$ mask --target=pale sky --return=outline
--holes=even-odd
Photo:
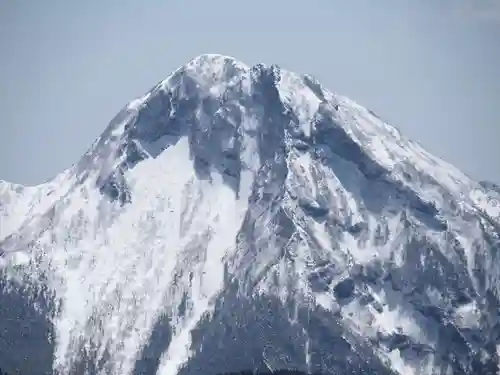
[[[347,96],[371,109],[436,155],[452,163],[474,178],[500,182],[500,5],[498,0],[376,0],[241,1],[137,0],[0,0],[0,179],[26,184],[38,184],[54,176],[78,160],[117,112],[129,101],[142,94],[177,68],[201,53],[217,53],[234,56],[249,66],[259,62],[276,63],[289,70],[315,75],[327,88]]]

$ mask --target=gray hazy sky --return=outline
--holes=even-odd
[[[90,0],[86,1],[50,0],[0,0],[0,179],[27,184],[41,183],[77,161],[123,105],[146,91],[176,68],[202,53],[219,53],[233,56],[250,65],[260,62],[276,63],[291,71],[314,74],[327,87],[351,98],[376,112],[411,138],[420,142],[430,151],[455,165],[474,178],[500,182],[500,5],[499,0],[314,0],[302,1],[158,0]]]

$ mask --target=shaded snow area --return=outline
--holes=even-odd
[[[249,67],[229,57],[203,54],[177,70],[150,91],[123,108],[79,161],[48,183],[29,188],[0,181],[0,368],[10,374],[211,375],[249,371],[295,370],[310,373],[335,374],[496,374],[499,360],[500,192],[489,184],[475,182],[447,163],[433,156],[369,110],[325,88],[312,77],[261,64]]]

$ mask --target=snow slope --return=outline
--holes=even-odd
[[[496,201],[498,193],[471,179],[452,166],[430,154],[368,110],[349,99],[327,90],[312,77],[261,64],[251,67],[224,55],[201,55],[180,68],[146,94],[125,106],[77,164],[46,184],[27,188],[0,182],[0,333],[0,366],[9,373],[17,369],[23,374],[211,374],[257,369],[292,369],[329,374],[488,374],[498,372],[500,211]]]

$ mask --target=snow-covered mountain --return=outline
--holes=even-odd
[[[274,65],[249,67],[227,56],[203,55],[189,62],[141,97],[122,109],[80,161],[48,183],[31,188],[0,182],[0,368],[12,374],[111,374],[206,375],[249,370],[295,369],[309,373],[346,374],[495,374],[499,367],[500,301],[500,193],[467,177],[457,169],[425,151],[367,109],[327,89],[310,76],[291,73]]]

